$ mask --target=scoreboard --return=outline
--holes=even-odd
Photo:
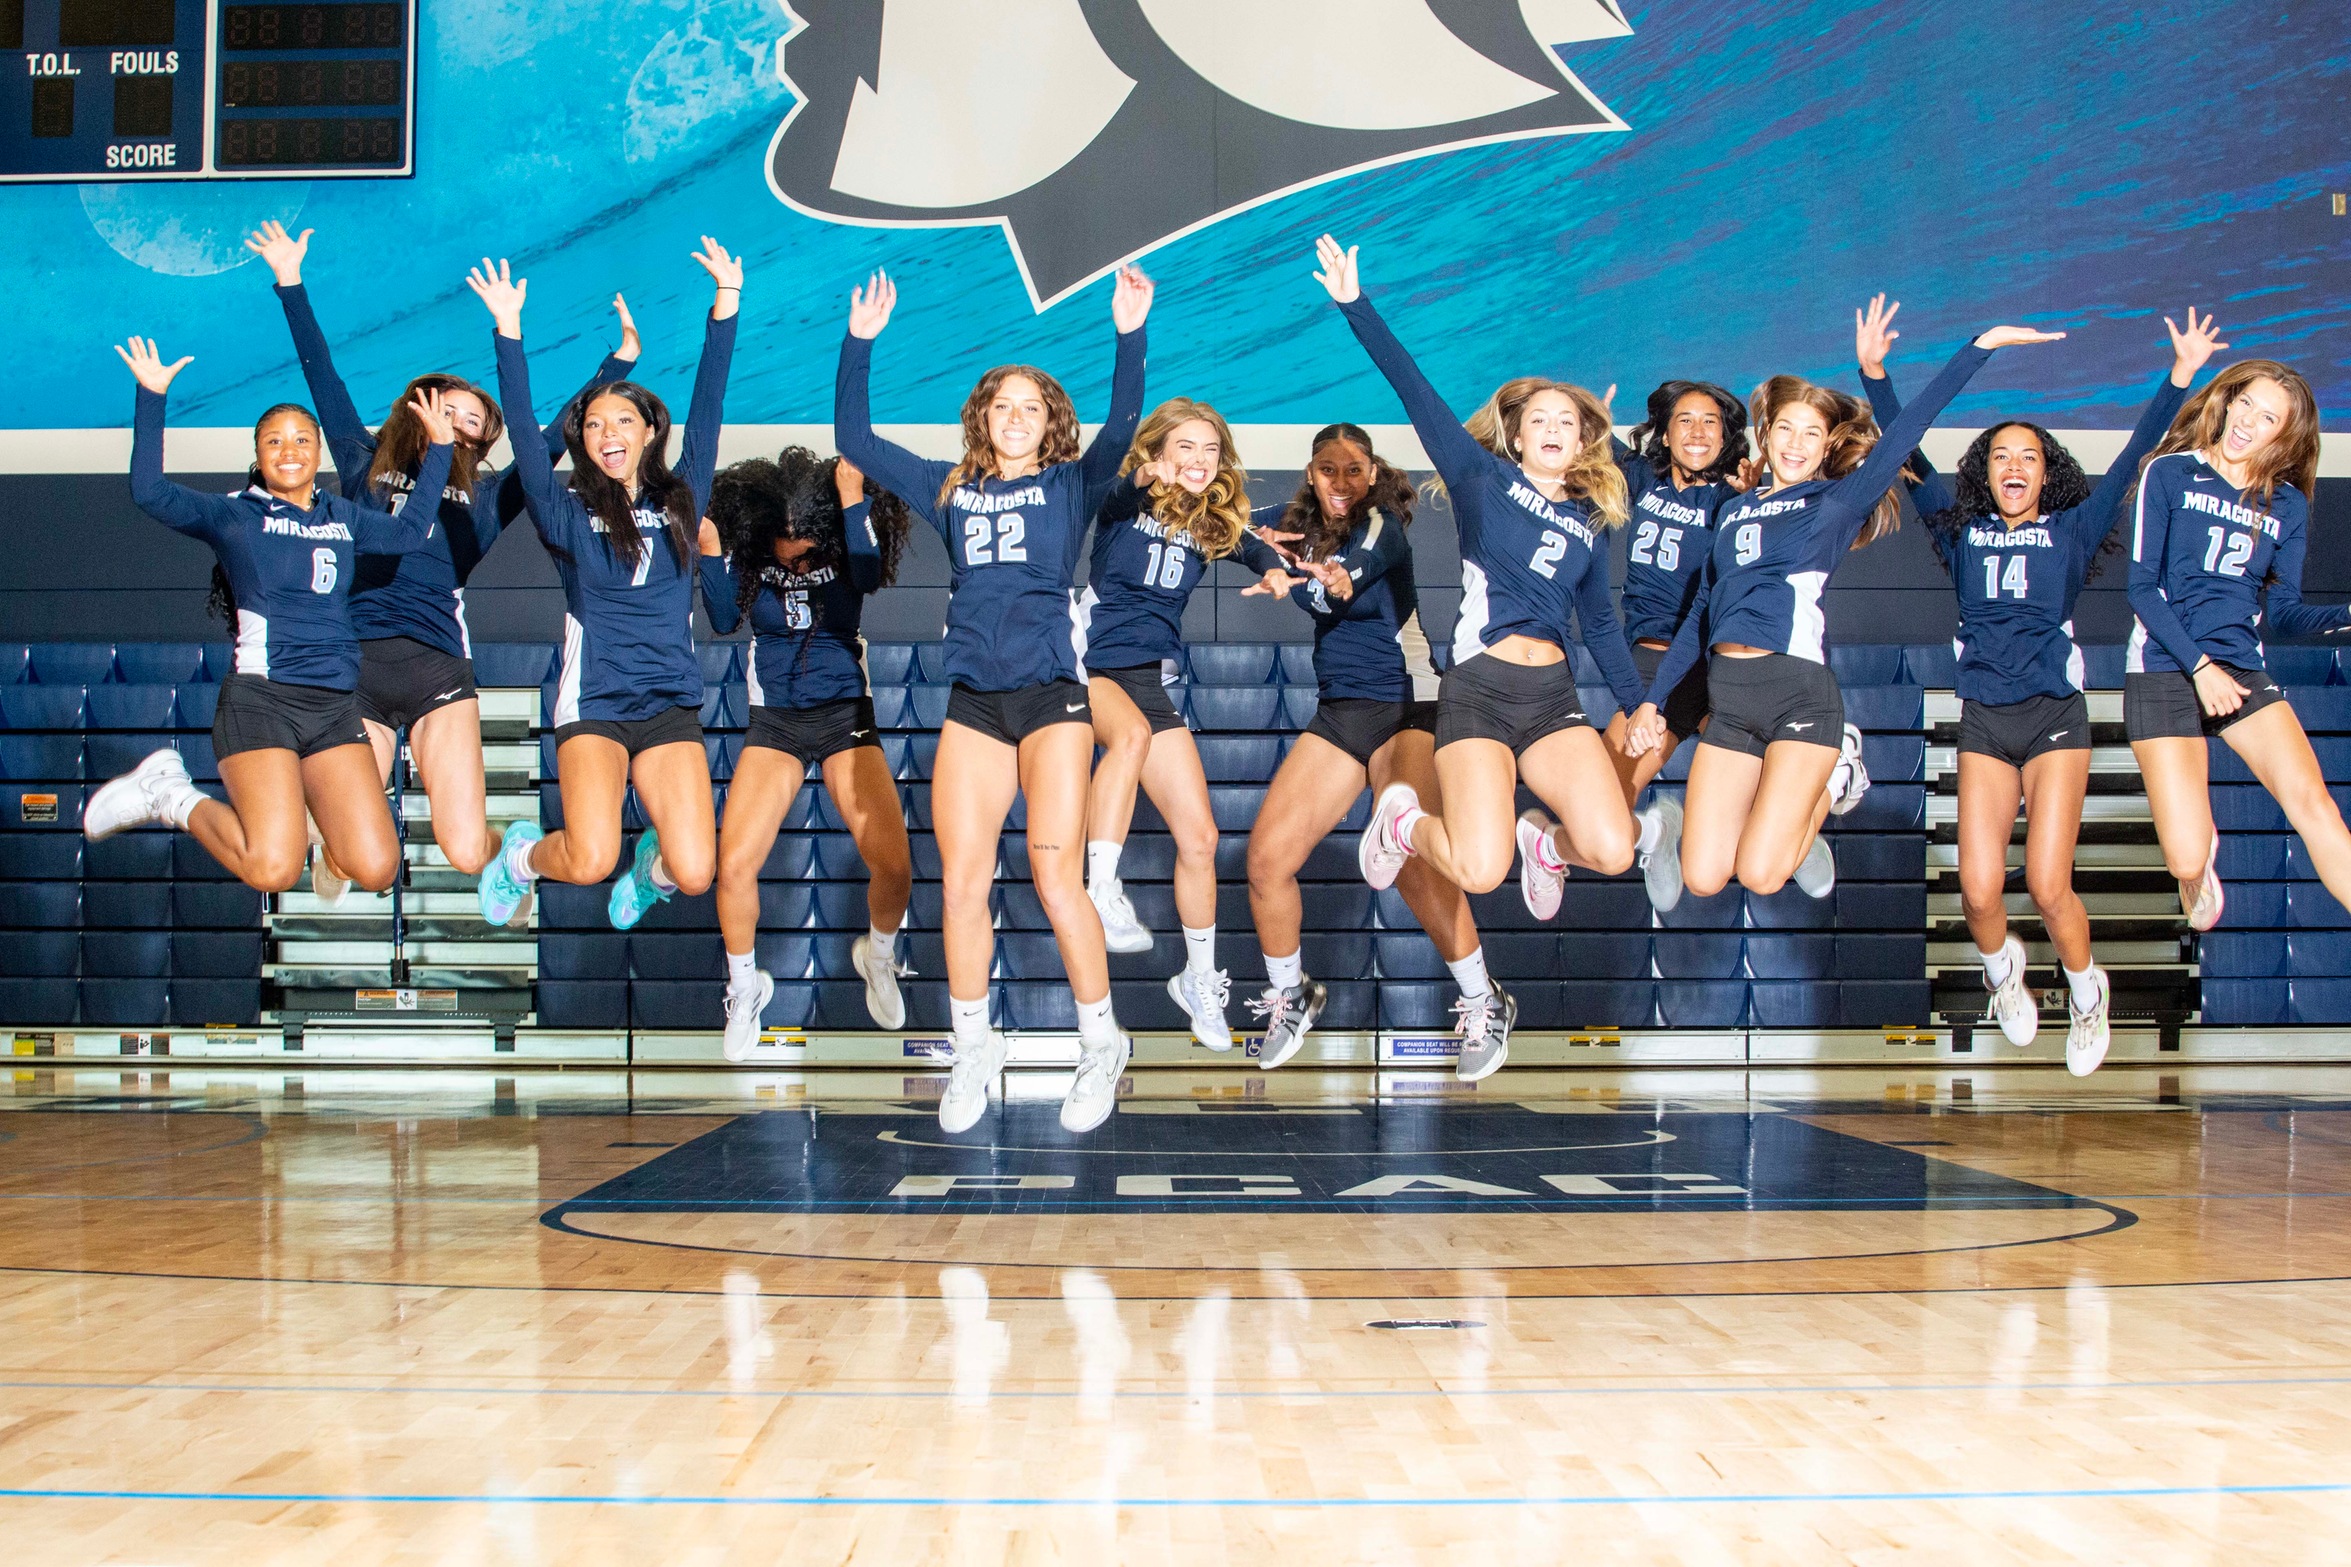
[[[416,0],[324,0],[320,3],[232,0],[0,0],[0,182],[405,176],[413,173]]]

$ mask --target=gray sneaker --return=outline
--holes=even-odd
[[[1284,988],[1268,987],[1260,999],[1247,1004],[1250,1013],[1265,1020],[1265,1037],[1258,1064],[1264,1070],[1277,1069],[1296,1055],[1327,1002],[1327,990],[1321,983],[1306,977],[1299,986]]]
[[[984,1041],[965,1051],[959,1043],[939,1109],[939,1127],[949,1133],[961,1133],[976,1124],[985,1110],[991,1088],[999,1076],[1008,1052],[1008,1038],[1000,1031],[990,1030]]]
[[[1455,1072],[1458,1081],[1477,1082],[1499,1070],[1506,1062],[1510,1035],[1517,1013],[1515,1000],[1497,987],[1476,998],[1462,997],[1453,1007],[1460,1020],[1455,1031],[1463,1038]]]
[[[1684,818],[1684,807],[1681,796],[1660,792],[1648,813],[1661,823],[1657,847],[1641,860],[1646,889],[1654,910],[1661,913],[1670,911],[1678,905],[1684,891],[1680,850]]]

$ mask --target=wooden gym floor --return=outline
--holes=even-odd
[[[1074,1143],[1054,1123],[1060,1080],[1029,1074],[971,1135],[943,1138],[930,1114],[936,1080],[882,1075],[181,1070],[20,1067],[0,1114],[0,1525],[9,1567],[80,1563],[1367,1562],[2301,1562],[2351,1559],[2351,1068],[1917,1072],[1509,1073],[1467,1091],[1440,1075],[1138,1073],[1111,1123]]]

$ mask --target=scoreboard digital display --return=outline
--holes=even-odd
[[[239,0],[0,0],[0,182],[65,182],[176,179],[385,177],[413,174],[416,0],[328,0],[324,3],[243,3]]]

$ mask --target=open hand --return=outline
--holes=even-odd
[[[1996,350],[2007,347],[2062,341],[2067,335],[2063,332],[2047,333],[2019,326],[2003,325],[1987,331],[1975,340],[1975,346],[1988,350]]]
[[[744,269],[741,259],[728,253],[724,246],[707,234],[701,237],[701,248],[693,253],[693,258],[714,280],[716,291],[712,313],[713,319],[725,319],[734,315],[739,308]]]
[[[1128,265],[1119,270],[1114,288],[1113,303],[1114,326],[1121,335],[1139,329],[1147,318],[1155,292],[1155,283],[1135,265]]]
[[[304,229],[298,237],[290,237],[282,223],[274,219],[266,221],[244,241],[245,248],[265,261],[279,285],[289,287],[301,284],[301,270],[313,229]]]
[[[1300,561],[1298,567],[1305,575],[1321,585],[1327,597],[1335,602],[1344,602],[1353,598],[1354,580],[1338,560]]]
[[[2194,376],[2217,352],[2231,346],[2218,340],[2214,315],[2208,313],[2200,324],[2192,305],[2187,311],[2187,329],[2183,332],[2168,316],[2164,318],[2174,351],[2173,385],[2184,388],[2191,384]]]
[[[433,388],[418,392],[406,405],[424,427],[432,444],[453,445],[456,438],[454,426],[444,406],[442,394]]]
[[[512,279],[508,262],[502,259],[495,262],[486,257],[478,266],[469,271],[467,282],[492,315],[499,335],[515,339],[521,338],[521,317],[527,294],[527,279]]]
[[[1256,582],[1240,590],[1242,596],[1266,596],[1285,597],[1303,583],[1304,579],[1279,568],[1267,572]]]
[[[897,289],[885,270],[876,270],[863,288],[853,288],[850,304],[848,330],[852,336],[866,340],[878,337],[888,323],[895,305]]]
[[[1326,289],[1334,301],[1343,304],[1360,298],[1358,267],[1358,247],[1341,247],[1333,236],[1324,233],[1317,241],[1317,259],[1320,265],[1314,276]]]
[[[1864,375],[1872,379],[1883,379],[1884,364],[1892,344],[1901,334],[1891,326],[1900,308],[1899,302],[1888,304],[1885,294],[1881,292],[1870,301],[1866,311],[1856,310],[1855,351],[1857,361]]]
[[[611,305],[621,326],[621,341],[614,357],[634,363],[642,355],[642,341],[636,324],[622,294],[616,292]]]
[[[127,365],[142,388],[157,394],[165,393],[176,375],[192,360],[192,356],[185,356],[167,365],[161,360],[155,341],[134,336],[115,350]]]

